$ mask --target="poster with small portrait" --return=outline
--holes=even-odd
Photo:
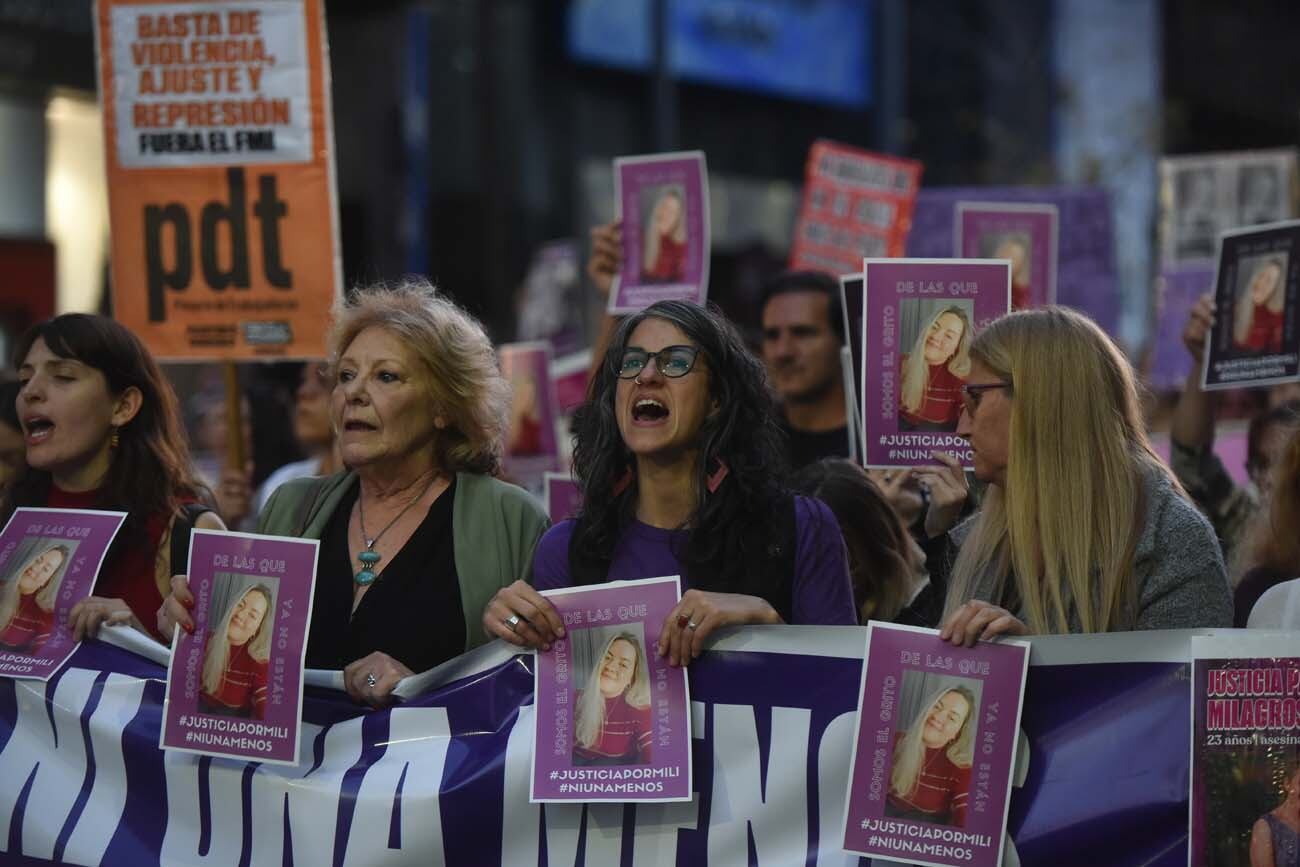
[[[563,620],[567,634],[535,657],[535,731],[530,796],[531,802],[658,802],[691,800],[692,794],[690,707],[686,668],[672,666],[656,650],[662,625],[680,599],[680,579],[675,576],[618,582],[545,592]]]
[[[1300,220],[1223,233],[1214,284],[1215,322],[1207,338],[1202,377],[1203,387],[1208,390],[1260,386],[1300,380],[1300,331],[1297,326],[1300,296]]]
[[[687,300],[703,305],[707,298],[710,252],[710,225],[707,171],[703,151],[621,157],[614,159],[616,214],[622,222],[623,264],[620,274],[614,278],[609,295],[608,312],[615,315],[634,313],[660,300]]]
[[[1056,304],[1057,262],[1059,211],[1055,204],[959,201],[956,206],[954,233],[956,258],[1006,259],[1011,265],[1011,309],[1016,310]]]
[[[76,650],[68,616],[76,604],[91,595],[108,549],[126,517],[125,512],[19,507],[0,533],[0,676],[47,681]]]
[[[1162,268],[1195,264],[1212,264],[1217,252],[1219,236],[1226,231],[1283,221],[1296,217],[1295,190],[1297,175],[1297,153],[1292,147],[1268,150],[1196,154],[1165,158],[1160,161],[1160,223]]]
[[[191,535],[189,587],[195,599],[191,613],[195,631],[175,630],[167,676],[160,748],[184,752],[247,759],[276,764],[298,764],[301,731],[303,675],[318,556],[318,541],[196,529]]]
[[[578,482],[570,474],[547,472],[544,478],[544,503],[550,521],[553,525],[576,516],[582,505],[582,492]]]
[[[550,369],[552,356],[550,344],[540,341],[500,345],[498,351],[502,374],[511,387],[511,404],[506,435],[504,468],[509,477],[528,489],[539,490],[544,473],[558,469],[558,439],[556,433],[556,397]]]
[[[967,259],[869,259],[864,261],[863,343],[861,404],[867,468],[905,467],[933,463],[933,451],[951,452],[969,469],[974,458],[967,442],[956,433],[967,399],[963,390],[970,372],[969,345],[980,328],[1009,311],[1011,265],[1005,260]]]
[[[872,622],[868,624],[858,716],[846,801],[843,849],[877,859],[923,865],[1001,867],[1029,653],[1028,642],[1002,639],[962,649],[940,639],[938,631]]]
[[[1192,680],[1189,867],[1249,867],[1296,864],[1300,824],[1300,662],[1294,635],[1256,631],[1236,630],[1191,637]]]

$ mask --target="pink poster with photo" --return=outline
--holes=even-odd
[[[1055,304],[1056,296],[1059,211],[1054,204],[978,202],[959,201],[955,207],[955,256],[959,258],[1004,259],[1011,263],[1011,309],[1016,310]]]
[[[511,386],[512,399],[507,432],[504,464],[508,476],[535,491],[545,472],[557,470],[559,463],[556,429],[556,396],[551,374],[551,350],[549,342],[535,341],[501,345],[498,350],[502,373]]]
[[[622,224],[623,264],[610,289],[608,312],[615,315],[634,313],[660,300],[687,300],[703,305],[707,297],[710,249],[709,196],[705,155],[700,151],[617,158],[614,162],[616,209]]]
[[[318,556],[319,541],[196,529],[191,536],[189,586],[195,601],[191,612],[195,627],[193,634],[177,628],[168,669],[160,749],[248,759],[277,764],[298,764],[301,731],[303,675]]]
[[[909,467],[933,462],[933,451],[950,452],[969,468],[973,458],[968,443],[956,433],[965,402],[964,390],[970,370],[969,346],[978,330],[1008,312],[1010,297],[1010,266],[1006,261],[974,259],[869,259],[864,261],[863,347],[861,385],[861,404],[867,468]]]
[[[106,554],[127,515],[123,512],[59,509],[38,509],[22,507],[16,510],[0,534],[0,676],[47,681],[77,649],[69,624],[69,613],[76,604],[91,595]]]
[[[978,642],[974,648],[957,647],[939,638],[938,631],[873,622],[868,625],[858,716],[846,803],[843,849],[873,858],[936,867],[1001,867],[1030,644],[1020,641]]]

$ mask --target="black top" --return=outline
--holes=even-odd
[[[849,454],[848,427],[842,426],[831,430],[813,432],[796,430],[783,417],[780,424],[788,436],[789,450],[789,463],[792,471],[796,471],[807,465],[828,457],[848,458]]]
[[[348,526],[352,509],[360,488],[354,485],[335,511],[322,536],[306,660],[307,668],[339,669],[377,650],[386,653],[418,674],[464,652],[466,631],[453,545],[453,505],[456,483],[452,483],[432,504],[427,515],[402,548],[388,562],[380,561],[381,572],[352,614],[354,576],[360,565],[349,553]]]

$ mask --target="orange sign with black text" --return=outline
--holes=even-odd
[[[157,358],[173,360],[236,360],[323,357],[331,306],[341,287],[327,51],[322,0],[207,0],[203,2],[97,0],[96,15],[100,96],[104,120],[112,238],[113,316],[141,337]]]

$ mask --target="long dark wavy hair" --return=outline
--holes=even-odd
[[[193,475],[188,445],[182,429],[175,392],[147,349],[133,333],[113,320],[97,315],[74,313],[61,315],[33,327],[16,344],[13,356],[14,368],[20,367],[37,339],[43,339],[49,351],[60,358],[76,360],[104,374],[109,392],[114,398],[134,386],[142,395],[141,407],[134,417],[118,429],[119,441],[98,494],[97,508],[126,511],[128,515],[112,548],[121,549],[120,540],[138,544],[143,538],[145,521],[154,514],[177,515],[180,511],[180,496],[211,501],[209,492]],[[18,506],[45,506],[51,485],[50,472],[26,467],[0,501],[0,522],[7,521]]]
[[[576,584],[604,582],[618,541],[635,514],[637,487],[635,479],[617,494],[619,482],[635,471],[634,457],[624,443],[616,419],[617,368],[634,329],[647,318],[658,318],[679,328],[699,350],[707,365],[687,375],[707,375],[709,394],[718,407],[705,418],[698,439],[700,459],[695,469],[696,505],[686,524],[692,529],[682,550],[676,551],[694,588],[724,592],[755,591],[756,576],[744,574],[750,549],[774,537],[779,501],[790,496],[782,484],[787,474],[784,441],[762,363],[749,352],[738,332],[718,311],[679,301],[660,301],[624,320],[611,339],[605,359],[590,384],[587,401],[574,413],[574,468],[583,493],[584,506],[577,517],[569,548],[570,570]],[[715,493],[709,494],[707,480],[722,461],[730,471]]]

